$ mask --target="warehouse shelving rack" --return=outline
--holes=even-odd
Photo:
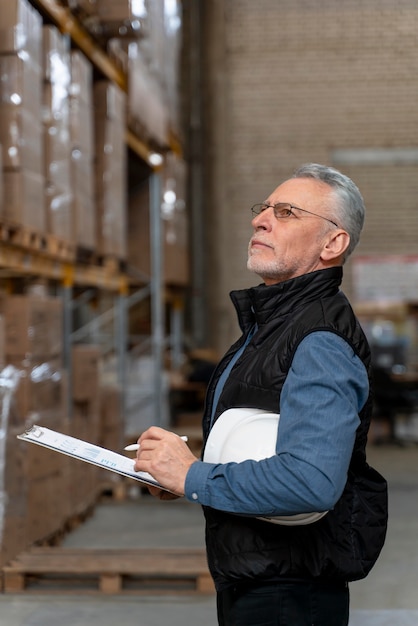
[[[161,193],[160,169],[165,157],[126,127],[125,140],[127,148],[144,163],[149,171],[150,205],[150,231],[151,271],[148,284],[140,286],[133,294],[130,278],[119,264],[83,264],[77,262],[76,255],[66,254],[54,254],[40,246],[15,245],[8,235],[0,231],[0,275],[12,277],[35,277],[52,281],[57,285],[64,304],[64,364],[71,373],[71,348],[74,338],[83,333],[83,329],[78,329],[76,336],[73,326],[73,312],[76,305],[74,298],[74,288],[96,289],[109,293],[114,297],[114,310],[109,314],[114,318],[115,344],[118,366],[118,379],[123,389],[125,380],[126,348],[128,343],[127,318],[130,305],[143,298],[150,298],[151,318],[151,335],[150,339],[154,365],[154,391],[156,424],[161,418],[163,353],[166,342],[164,336],[164,289],[162,273],[161,219],[160,215]],[[128,87],[126,75],[92,37],[68,8],[53,0],[29,0],[32,6],[40,12],[46,22],[55,24],[62,33],[70,37],[73,45],[84,53],[99,73],[126,91]],[[181,155],[181,144],[171,132],[166,151]]]

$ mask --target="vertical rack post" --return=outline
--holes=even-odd
[[[67,414],[70,420],[73,412],[72,409],[72,336],[73,326],[73,295],[74,273],[74,268],[71,264],[63,267],[63,278],[61,287],[63,304],[63,364],[67,374],[68,385],[67,398]]]
[[[117,371],[118,381],[121,391],[121,414],[125,420],[126,414],[126,406],[127,384],[126,377],[127,373],[126,358],[128,347],[127,308],[127,285],[126,280],[122,280],[115,306],[115,314],[114,318],[115,330],[115,352],[117,356]]]
[[[182,300],[178,297],[175,297],[170,313],[170,345],[172,358],[171,362],[173,370],[179,370],[183,363],[183,331],[184,309]]]
[[[153,373],[153,390],[154,424],[163,426],[164,405],[163,372],[164,328],[163,299],[163,256],[161,210],[161,182],[160,175],[155,170],[150,178],[150,251],[151,281],[150,287],[151,297],[151,334]]]

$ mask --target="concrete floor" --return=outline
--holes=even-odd
[[[370,446],[368,461],[387,477],[390,487],[390,522],[386,544],[379,560],[367,579],[351,584],[351,611],[350,626],[417,626],[418,622],[418,447]],[[18,595],[0,594],[0,626],[113,626],[120,621],[125,626],[176,626],[200,623],[206,626],[216,626],[215,596],[204,597],[100,596]],[[198,547],[203,545],[203,518],[199,507],[182,501],[158,502],[146,495],[120,503],[102,503],[96,509],[95,514],[81,526],[68,535],[64,542],[66,546],[116,547],[187,546]]]

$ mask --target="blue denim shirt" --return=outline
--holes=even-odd
[[[186,477],[185,497],[190,501],[233,513],[248,515],[287,515],[331,509],[339,499],[345,485],[357,427],[360,422],[358,415],[368,397],[369,385],[366,369],[347,342],[330,331],[318,331],[307,336],[298,347],[281,393],[280,418],[275,456],[258,462],[250,460],[238,463],[215,464],[198,461],[191,466]]]

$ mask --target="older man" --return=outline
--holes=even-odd
[[[273,191],[264,202],[253,206],[253,232],[248,249],[248,269],[262,278],[263,285],[230,293],[243,334],[221,360],[209,385],[203,423],[205,443],[218,420],[227,420],[231,409],[242,408],[280,416],[276,446],[266,458],[210,461],[196,459],[177,435],[153,426],[141,436],[135,469],[149,472],[168,490],[203,506],[206,519],[206,541],[209,567],[216,585],[219,624],[225,626],[347,626],[349,613],[348,582],[365,577],[377,559],[385,539],[387,519],[386,481],[366,463],[366,443],[371,414],[370,353],[368,343],[346,297],[340,290],[342,266],[358,242],[364,219],[364,204],[360,192],[351,179],[331,167],[307,163]]]

